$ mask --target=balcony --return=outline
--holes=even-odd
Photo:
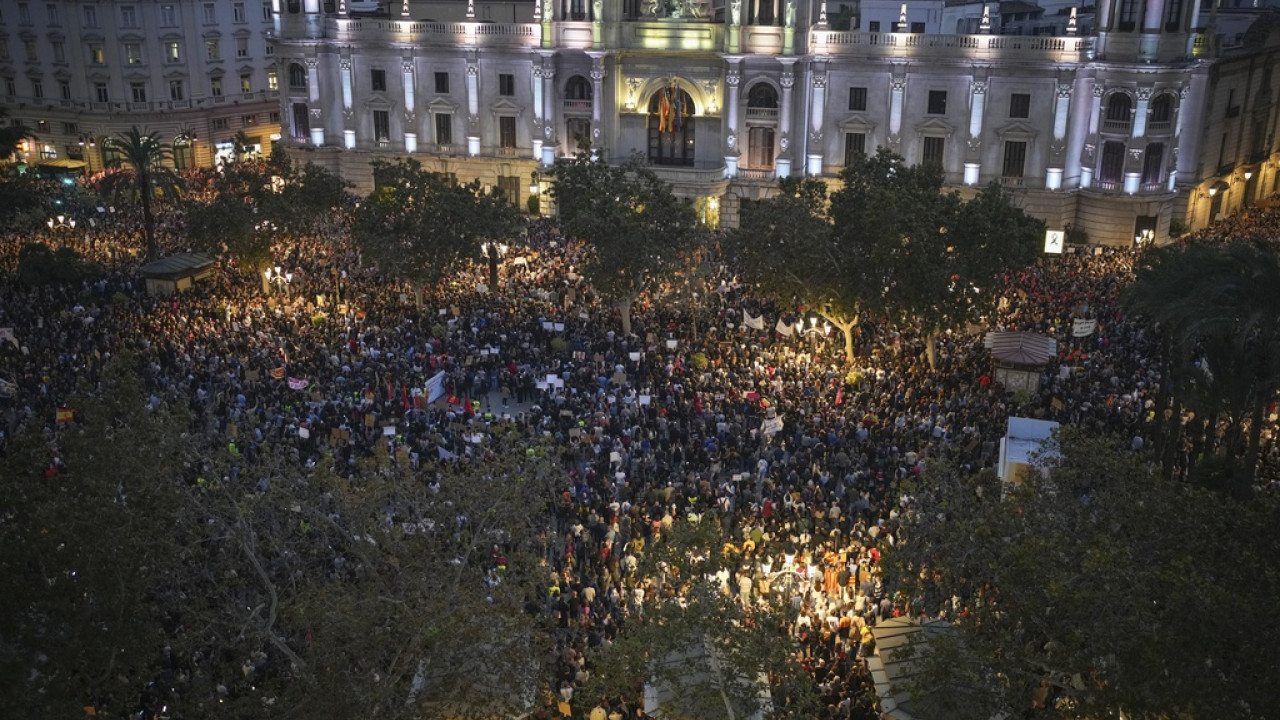
[[[748,183],[772,183],[774,179],[774,169],[739,169],[735,178],[736,180]]]
[[[1077,62],[1089,59],[1092,53],[1092,38],[1083,37],[1015,36],[848,32],[834,32],[815,30],[811,32],[809,48],[817,55],[853,55],[879,57],[1000,59],[1009,60],[1039,60],[1051,62]]]
[[[1152,121],[1148,123],[1148,134],[1169,134],[1172,130],[1172,122],[1167,120],[1163,121]]]
[[[722,196],[728,187],[728,181],[725,176],[725,169],[723,165],[708,167],[691,167],[652,165],[650,167],[660,179],[671,185],[676,195],[684,197]]]
[[[563,109],[567,112],[591,112],[593,107],[593,100],[589,99],[564,99]]]
[[[1102,122],[1102,131],[1108,133],[1129,134],[1132,123],[1128,120],[1118,120],[1104,119]]]
[[[407,43],[415,45],[440,46],[474,45],[484,47],[534,48],[540,46],[540,32],[538,24],[528,23],[424,22],[372,19],[325,18],[325,36],[334,40],[370,43]]]
[[[746,110],[746,119],[749,123],[753,121],[760,122],[770,122],[777,123],[779,112],[778,108],[766,108],[748,107]]]

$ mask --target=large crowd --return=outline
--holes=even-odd
[[[292,244],[275,258],[292,279],[267,293],[228,264],[186,293],[157,297],[143,292],[136,256],[117,249],[137,242],[128,223],[103,223],[84,231],[83,249],[110,269],[106,277],[79,285],[31,287],[0,283],[0,328],[12,328],[11,341],[0,340],[0,375],[9,391],[0,404],[0,429],[8,438],[24,426],[40,428],[56,449],[59,412],[80,381],[95,382],[109,358],[127,349],[137,354],[153,403],[189,406],[194,431],[237,446],[250,462],[267,445],[306,465],[331,453],[339,472],[354,475],[372,453],[405,451],[416,468],[457,461],[475,450],[469,417],[504,419],[529,436],[551,434],[560,448],[567,495],[547,551],[549,593],[541,610],[557,620],[557,687],[534,717],[554,717],[565,703],[586,717],[625,720],[645,716],[641,697],[574,698],[592,668],[592,651],[665,589],[633,572],[640,552],[666,527],[711,512],[720,517],[741,567],[720,577],[722,591],[748,604],[779,591],[794,597],[792,653],[813,675],[824,707],[820,718],[876,718],[880,709],[865,658],[874,651],[873,627],[910,604],[881,582],[880,563],[901,537],[899,481],[918,474],[927,458],[944,456],[976,469],[993,463],[1007,417],[1017,413],[1141,438],[1150,432],[1152,396],[1160,383],[1151,331],[1122,314],[1115,296],[1131,277],[1135,250],[1109,250],[1052,257],[1004,279],[1006,303],[993,327],[1050,334],[1059,354],[1043,370],[1038,392],[1015,399],[991,381],[991,360],[979,334],[944,333],[932,368],[919,334],[869,320],[856,328],[857,367],[849,373],[839,339],[820,330],[782,335],[775,319],[793,327],[803,309],[755,294],[725,265],[699,281],[696,305],[672,300],[689,289],[659,284],[637,303],[632,334],[623,335],[615,315],[578,276],[583,248],[540,219],[508,252],[499,286],[488,289],[482,270],[455,278],[417,307],[413,293],[367,268],[339,230]],[[10,233],[2,250],[8,268],[27,236]],[[178,223],[160,232],[168,251],[184,249]],[[1075,318],[1098,320],[1097,331],[1079,338],[1071,331]],[[442,397],[432,403],[430,386],[440,372]],[[395,426],[392,443],[380,442],[386,426]],[[1262,214],[1251,222],[1276,224],[1276,216]],[[763,315],[764,330],[744,322]]]

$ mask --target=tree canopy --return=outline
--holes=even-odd
[[[215,169],[207,169],[193,180],[199,192],[191,192],[186,203],[186,223],[188,236],[199,246],[209,250],[230,252],[248,270],[259,270],[270,264],[272,245],[282,239],[302,237],[320,232],[336,220],[338,211],[346,205],[348,183],[329,171],[311,163],[298,167],[282,152],[267,159],[257,157],[232,160]]]
[[[1120,709],[1131,718],[1193,718],[1264,717],[1271,712],[1273,696],[1263,675],[1280,661],[1280,642],[1265,599],[1280,590],[1280,575],[1269,560],[1280,542],[1276,500],[1242,503],[1225,500],[1196,485],[1160,478],[1145,455],[1129,451],[1122,439],[1079,437],[1067,431],[1041,460],[1046,474],[1031,473],[1021,484],[1002,486],[989,470],[974,477],[956,467],[932,465],[910,493],[912,499],[887,571],[889,582],[908,598],[911,617],[950,621],[950,631],[933,634],[919,665],[918,688],[951,688],[945,717],[987,719],[996,714],[1043,708],[1062,718],[1098,718]]]
[[[498,191],[487,190],[477,180],[461,186],[441,174],[424,169],[418,161],[410,158],[394,162],[374,161],[375,190],[360,204],[354,215],[352,233],[364,255],[386,273],[411,283],[420,302],[422,288],[448,278],[466,263],[479,260],[485,243],[504,241],[516,235],[524,225],[521,215]]]
[[[637,157],[617,167],[593,159],[582,153],[573,158],[560,160],[551,172],[553,182],[551,192],[568,235],[590,247],[589,257],[581,272],[597,292],[617,307],[621,315],[623,333],[630,333],[630,308],[650,280],[677,267],[681,259],[703,236],[694,210],[689,201],[675,197],[669,185]]]
[[[1215,246],[1194,243],[1154,249],[1145,253],[1137,269],[1136,281],[1122,297],[1127,306],[1157,322],[1166,342],[1170,374],[1172,378],[1170,416],[1180,422],[1184,408],[1194,413],[1185,433],[1194,446],[1193,461],[1207,454],[1213,461],[1201,464],[1199,476],[1210,485],[1235,494],[1250,493],[1262,444],[1262,428],[1267,410],[1280,386],[1280,300],[1274,290],[1280,282],[1280,255],[1273,241],[1254,241]],[[1184,437],[1176,425],[1166,440],[1174,446]]]
[[[172,166],[172,150],[161,139],[158,132],[144,132],[135,126],[103,141],[106,147],[117,154],[107,165],[108,172],[101,180],[99,186],[103,193],[116,200],[122,200],[138,205],[141,211],[146,255],[148,260],[158,259],[159,250],[155,235],[154,205],[157,201],[176,202],[185,191],[185,183]]]
[[[782,179],[776,197],[743,203],[741,227],[730,238],[746,277],[774,294],[806,303],[843,331],[847,361],[853,362],[853,328],[866,316],[915,326],[931,336],[942,329],[963,327],[995,309],[997,280],[1008,270],[1023,267],[1033,259],[1044,226],[1017,209],[1010,195],[995,184],[965,203],[956,193],[944,193],[941,171],[933,165],[907,165],[902,158],[882,148],[874,155],[857,157],[840,173],[841,187],[828,198],[824,182],[812,179]]]

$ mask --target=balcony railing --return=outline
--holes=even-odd
[[[1168,192],[1167,185],[1162,182],[1150,182],[1144,183],[1140,186],[1140,192],[1148,194]]]
[[[1163,121],[1152,121],[1148,123],[1148,132],[1156,134],[1165,134],[1171,132],[1172,128],[1172,122],[1167,120]]]
[[[1102,129],[1104,132],[1117,133],[1128,133],[1131,128],[1131,122],[1128,120],[1118,120],[1104,119],[1102,122]]]
[[[1122,186],[1122,182],[1114,181],[1095,180],[1092,184],[1092,189],[1112,192],[1119,191]]]
[[[325,33],[327,37],[342,41],[410,43],[420,45],[444,45],[471,44],[489,47],[537,47],[540,43],[540,30],[538,24],[528,23],[427,22],[373,19],[325,18]]]
[[[846,54],[914,57],[939,57],[956,55],[958,49],[968,58],[1002,58],[1021,57],[1059,61],[1079,61],[1092,53],[1092,39],[1084,37],[968,35],[850,32],[833,32],[814,30],[811,34],[809,46],[814,53],[836,55]]]
[[[748,107],[746,111],[746,119],[749,121],[777,121],[779,112],[777,108],[770,108]]]
[[[564,109],[567,111],[591,111],[593,106],[593,100],[589,99],[566,99],[564,102]]]

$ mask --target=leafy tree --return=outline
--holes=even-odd
[[[1124,440],[1082,437],[1067,431],[1059,439],[1056,455],[1041,458],[1046,474],[1031,473],[1019,484],[1002,486],[989,470],[972,477],[953,466],[932,465],[915,488],[887,572],[887,581],[905,598],[910,616],[951,621],[950,631],[932,634],[928,652],[918,656],[918,680],[907,690],[953,687],[946,717],[986,719],[1000,713],[1025,713],[1037,705],[1056,717],[1097,718],[1120,710],[1132,718],[1195,717],[1199,718],[1264,717],[1271,712],[1273,695],[1263,675],[1280,660],[1280,636],[1267,619],[1269,600],[1280,587],[1280,575],[1269,561],[1278,543],[1276,497],[1240,503],[1218,497],[1195,485],[1160,478],[1144,455],[1124,449]]]
[[[0,144],[0,160],[7,160],[16,154],[18,144],[27,139],[36,139],[36,135],[28,128],[24,126],[18,126],[0,122]],[[0,120],[8,119],[9,114],[7,108],[0,107]]]
[[[675,197],[670,187],[637,157],[618,167],[592,160],[587,154],[581,153],[573,158],[559,161],[551,172],[553,183],[551,190],[562,221],[570,237],[585,243],[592,251],[581,272],[595,290],[619,310],[623,333],[631,333],[631,307],[651,279],[677,267],[680,257],[700,241],[702,234],[690,202]]]
[[[385,272],[410,283],[421,307],[423,286],[436,284],[454,274],[481,255],[482,246],[487,242],[511,238],[523,227],[522,217],[499,194],[486,191],[477,180],[464,186],[451,182],[440,174],[424,170],[419,162],[410,158],[393,162],[375,161],[373,165],[376,190],[355,211],[351,234],[367,257]]]
[[[1221,472],[1212,464],[1209,482],[1231,492],[1249,493],[1260,455],[1265,412],[1280,385],[1280,302],[1273,291],[1280,279],[1280,256],[1272,242],[1256,241],[1213,247],[1197,244],[1160,248],[1147,253],[1138,269],[1136,283],[1124,294],[1126,304],[1161,324],[1173,362],[1175,408],[1188,407],[1197,413],[1189,432],[1198,451],[1222,452],[1227,471]],[[1218,446],[1219,421],[1227,425]]]
[[[101,274],[101,268],[87,261],[73,249],[68,247],[53,249],[42,243],[28,242],[19,250],[18,257],[17,278],[21,283],[34,286],[52,284],[76,283]]]
[[[827,187],[823,181],[811,178],[784,178],[779,181],[779,194],[768,199],[743,203],[739,229],[730,234],[727,243],[745,277],[769,293],[782,298],[797,298],[812,306],[843,333],[846,361],[854,361],[853,331],[859,320],[867,290],[847,276],[829,215]]]
[[[737,573],[742,567],[742,558],[735,552],[722,551],[726,539],[719,524],[708,519],[699,523],[678,522],[657,542],[646,548],[636,573],[652,583],[641,609],[623,623],[612,643],[593,652],[593,672],[589,683],[577,693],[588,702],[629,693],[639,681],[652,686],[664,699],[663,714],[678,717],[751,717],[757,712],[771,709],[777,717],[815,717],[817,708],[811,680],[791,655],[793,642],[787,634],[787,613],[794,613],[788,598],[755,596],[749,604],[740,603],[736,581],[730,581],[731,593],[722,592],[717,572]],[[772,709],[766,706],[771,688],[774,692]]]
[[[118,200],[123,199],[138,204],[141,210],[146,253],[148,260],[157,260],[159,252],[155,236],[154,202],[158,199],[175,203],[184,192],[184,182],[172,166],[172,152],[156,132],[144,133],[135,126],[130,129],[104,141],[106,147],[119,154],[107,163],[109,172],[100,180],[100,187],[105,194]]]
[[[6,516],[0,524],[0,572],[7,590],[0,594],[0,697],[0,708],[12,717],[81,716],[83,706],[95,706],[117,713],[132,712],[166,642],[167,619],[156,594],[171,582],[180,564],[173,543],[178,498],[161,479],[180,471],[180,417],[147,409],[132,355],[121,352],[106,365],[99,390],[87,387],[69,404],[76,412],[76,422],[61,432],[54,451],[35,434],[21,434],[7,447],[1,492]]]
[[[206,170],[196,181],[202,192],[189,194],[186,213],[188,234],[198,246],[211,250],[228,252],[238,259],[242,268],[255,273],[271,265],[273,245],[280,241],[315,234],[335,221],[347,198],[347,183],[329,171],[309,163],[301,168],[296,167],[283,152],[268,159],[258,157],[232,160],[215,169]]]

